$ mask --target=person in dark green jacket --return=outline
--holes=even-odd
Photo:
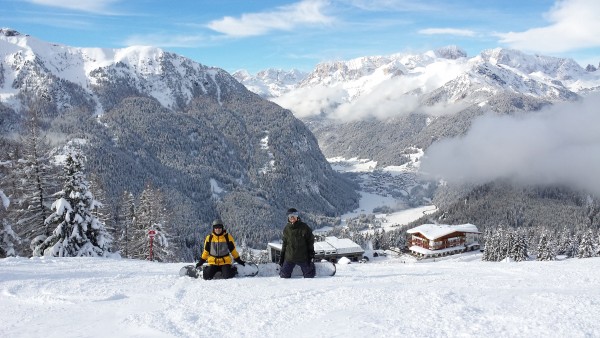
[[[290,278],[295,265],[299,265],[302,271],[304,278],[313,278],[315,275],[315,267],[313,262],[315,254],[314,249],[314,237],[311,228],[305,223],[301,221],[298,211],[294,208],[290,208],[287,212],[288,222],[283,231],[283,240],[281,256],[279,261],[281,278]]]

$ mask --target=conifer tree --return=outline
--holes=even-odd
[[[511,233],[513,237],[513,243],[510,254],[511,259],[517,262],[524,261],[528,260],[528,252],[527,241],[524,235],[520,233],[515,230],[514,229]]]
[[[18,249],[24,254],[35,238],[50,236],[51,230],[45,222],[51,212],[50,208],[51,190],[58,190],[55,183],[57,176],[50,162],[48,151],[44,138],[40,135],[38,117],[36,111],[31,110],[26,125],[27,135],[22,138],[23,149],[19,159],[15,161],[14,169],[11,175],[15,183],[15,193],[16,197],[12,213],[14,221],[14,229],[22,240],[24,247]]]
[[[19,243],[20,239],[16,233],[13,230],[7,216],[6,212],[10,204],[10,199],[6,196],[2,190],[0,190],[0,258],[16,255],[15,249],[15,245]]]
[[[97,203],[97,208],[94,209],[93,213],[98,219],[101,222],[105,225],[106,230],[110,233],[112,238],[115,239],[115,231],[112,218],[111,219],[110,211],[108,211],[112,209],[108,200],[104,186],[99,176],[91,173],[89,183],[90,190],[94,192],[94,197]]]
[[[579,258],[585,258],[594,257],[595,253],[595,250],[593,241],[593,231],[590,229],[584,233],[581,239],[581,241],[579,245],[579,250],[577,256]]]
[[[600,213],[600,201],[596,198],[594,196],[588,195],[586,199],[586,203],[585,210],[587,219],[588,218],[589,222],[589,226],[592,227],[594,224],[597,217]]]
[[[538,251],[537,256],[537,260],[542,261],[555,260],[556,256],[552,241],[549,237],[547,233],[544,232],[540,237],[540,239],[537,250]]]
[[[499,242],[499,246],[497,252],[497,261],[501,261],[510,256],[511,248],[513,244],[513,238],[509,230],[505,228],[500,228],[498,231]]]
[[[63,190],[57,194],[58,198],[52,205],[53,213],[47,218],[46,223],[54,229],[51,234],[38,245],[34,246],[34,255],[41,256],[69,257],[80,256],[107,256],[110,251],[112,239],[106,230],[104,224],[93,214],[98,204],[89,188],[89,184],[85,178],[83,161],[81,153],[74,151],[67,153],[64,169],[64,182]]]
[[[494,261],[492,251],[494,250],[493,245],[493,237],[492,232],[490,228],[487,228],[484,232],[484,249],[482,257],[482,260],[487,261]]]
[[[568,258],[576,257],[577,249],[578,244],[575,237],[570,228],[565,227],[561,233],[559,240],[560,240],[558,248],[558,254],[564,255]]]
[[[140,196],[140,200],[136,212],[134,230],[131,240],[132,257],[138,259],[149,259],[150,253],[150,240],[148,236],[149,230],[154,230],[156,233],[152,243],[152,252],[153,260],[166,262],[174,260],[176,249],[170,240],[170,232],[171,228],[168,223],[169,215],[166,198],[162,192],[158,189],[153,188],[149,183]]]
[[[121,202],[116,209],[118,213],[115,222],[116,234],[118,251],[119,251],[122,257],[132,258],[131,239],[134,232],[135,216],[135,199],[132,193],[128,191],[124,191],[121,197]]]

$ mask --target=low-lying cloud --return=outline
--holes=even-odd
[[[422,171],[438,178],[442,178],[450,182],[480,184],[500,178],[507,178],[523,184],[564,184],[600,194],[600,100],[600,95],[586,97],[580,102],[559,104],[543,111],[522,116],[502,116],[486,115],[476,120],[465,136],[444,140],[430,146],[427,150],[421,164]]]
[[[320,86],[306,88],[300,88],[272,100],[272,101],[285,108],[292,110],[295,116],[299,118],[303,118],[325,114],[330,114],[343,102],[347,101],[347,92],[339,86],[330,87]]]
[[[416,112],[420,112],[435,115],[454,113],[461,107],[449,106],[422,107],[419,98],[425,93],[432,92],[463,73],[469,64],[458,62],[434,62],[412,73],[391,77],[387,74],[387,78],[380,74],[372,74],[368,80],[361,79],[356,82],[348,81],[337,85],[327,86],[303,87],[289,92],[273,100],[276,103],[292,111],[296,117],[301,118],[323,114],[330,118],[344,122],[371,118],[386,119],[400,116]]]

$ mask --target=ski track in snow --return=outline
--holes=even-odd
[[[378,257],[365,264],[338,265],[336,276],[311,279],[298,278],[286,280],[275,277],[260,277],[207,281],[178,276],[178,269],[187,263],[155,263],[143,261],[84,258],[41,259],[10,258],[0,260],[0,316],[3,320],[0,337],[281,337],[363,337],[367,336],[464,337],[600,337],[600,322],[596,319],[600,309],[600,258],[577,259],[549,262],[482,262],[480,252],[466,255],[418,262],[406,257]]]

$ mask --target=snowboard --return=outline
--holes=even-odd
[[[253,277],[257,275],[259,271],[257,264],[246,262],[244,266],[237,264],[233,264],[233,269],[236,277]],[[196,265],[186,265],[180,269],[179,274],[181,276],[186,276],[194,278],[202,278],[202,271],[194,266]],[[219,270],[212,279],[222,279],[221,273]],[[204,265],[203,268],[207,267],[207,265]]]
[[[330,277],[335,275],[336,271],[336,266],[334,263],[327,261],[314,262],[316,273],[315,277]],[[257,265],[259,269],[258,276],[279,276],[280,266],[275,263],[266,263]],[[295,266],[292,273],[292,277],[303,277],[303,276],[300,266]]]

